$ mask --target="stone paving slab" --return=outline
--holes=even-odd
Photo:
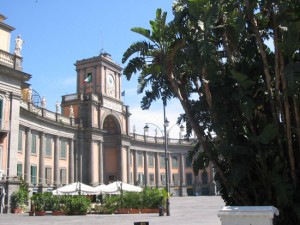
[[[15,224],[19,225],[42,225],[46,224],[61,225],[94,225],[98,224],[105,225],[132,225],[136,222],[149,222],[149,225],[159,225],[163,224],[178,225],[192,225],[196,224],[201,225],[221,225],[220,219],[217,216],[218,211],[225,205],[220,196],[199,196],[195,197],[174,197],[170,198],[170,216],[160,216],[157,214],[125,214],[103,215],[95,214],[84,216],[56,216],[48,215],[40,217],[36,216],[28,216],[28,213],[20,214],[0,214],[0,225],[7,225]]]

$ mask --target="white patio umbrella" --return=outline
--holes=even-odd
[[[107,189],[107,185],[103,184],[100,185],[95,187],[95,188],[98,192],[99,194],[104,193]]]
[[[100,192],[93,187],[85,184],[84,184],[80,182],[74,182],[76,183],[69,184],[52,191],[53,194],[56,195],[65,195],[63,194],[72,195],[79,195],[77,194],[86,195],[90,195],[97,194]]]
[[[134,192],[141,192],[143,188],[136,186],[124,182],[118,181],[116,181],[105,186],[101,185],[95,188],[98,190],[104,193],[109,194],[120,194],[121,191]]]

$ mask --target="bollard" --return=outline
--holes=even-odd
[[[159,206],[159,216],[164,216],[164,207],[163,206]]]

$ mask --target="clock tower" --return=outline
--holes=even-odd
[[[117,100],[121,100],[121,72],[122,68],[112,60],[111,56],[107,53],[103,53],[96,57],[80,60],[75,63],[77,74],[77,93],[85,93],[83,94],[93,93],[105,96]]]
[[[75,65],[77,74],[77,90],[75,94],[62,96],[62,114],[69,117],[78,126],[77,145],[77,159],[76,164],[79,169],[76,175],[78,179],[95,186],[100,180],[100,183],[107,183],[114,180],[126,180],[128,175],[122,168],[123,159],[129,145],[128,138],[130,131],[129,117],[130,117],[128,106],[125,106],[121,100],[121,74],[122,68],[112,60],[111,56],[107,52],[97,56],[76,61]]]

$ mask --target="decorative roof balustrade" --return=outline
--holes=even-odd
[[[22,57],[18,56],[14,54],[11,54],[7,52],[0,49],[0,64],[7,66],[16,70],[22,71],[22,61],[23,61]]]

